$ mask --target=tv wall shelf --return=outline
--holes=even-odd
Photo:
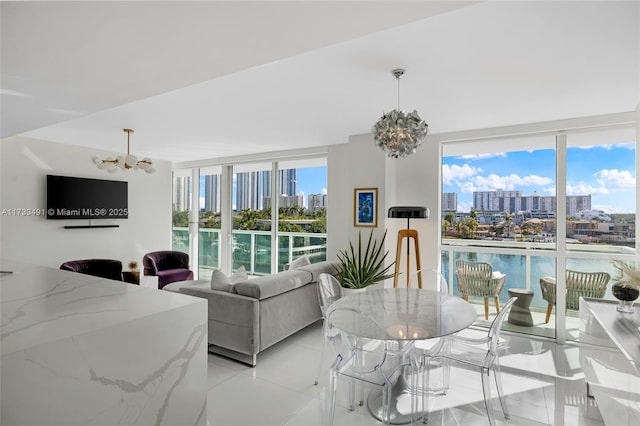
[[[116,224],[107,224],[105,225],[65,225],[64,228],[67,229],[72,229],[91,228],[117,228],[120,226]]]

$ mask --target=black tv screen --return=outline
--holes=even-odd
[[[47,199],[46,204],[47,212],[46,219],[128,219],[128,182],[52,175],[47,175]]]

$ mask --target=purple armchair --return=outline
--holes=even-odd
[[[158,251],[145,254],[143,258],[143,272],[146,276],[158,276],[158,289],[162,289],[166,285],[173,282],[189,280],[193,280],[193,273],[189,268],[189,255],[185,253],[177,251]]]
[[[75,260],[64,262],[60,267],[61,270],[70,271],[113,280],[122,281],[122,264],[119,260],[105,259],[85,259],[83,260]]]

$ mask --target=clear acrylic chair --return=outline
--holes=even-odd
[[[490,403],[491,398],[489,374],[492,369],[499,399],[505,419],[510,418],[503,394],[500,372],[499,353],[506,346],[500,340],[501,328],[508,312],[517,298],[512,296],[503,307],[494,320],[488,332],[487,336],[476,339],[461,336],[456,334],[442,338],[442,344],[437,352],[424,355],[422,365],[425,370],[423,376],[423,388],[427,389],[431,369],[434,361],[444,361],[443,370],[444,374],[443,383],[444,390],[448,389],[450,377],[449,370],[449,361],[454,361],[480,370],[485,404],[490,425],[496,425]],[[423,397],[423,422],[427,423],[428,408]]]
[[[319,366],[314,385],[318,385],[320,376],[322,372],[327,346],[329,342],[334,342],[335,338],[339,335],[339,330],[331,327],[330,326],[326,319],[326,313],[329,306],[341,297],[341,288],[339,281],[332,275],[326,273],[322,273],[318,275],[317,283],[318,298],[323,321],[322,334],[323,346]]]
[[[418,288],[419,281],[423,281],[423,288],[432,288],[432,282],[435,282],[435,286],[434,290],[439,291],[442,298],[448,296],[449,287],[447,282],[444,276],[440,272],[435,269],[423,269],[417,271],[411,275],[409,283],[409,288]],[[421,276],[422,280],[419,280],[418,276]]]
[[[423,283],[427,283],[422,287],[433,288],[433,283],[435,283],[434,290],[439,292],[440,296],[440,302],[444,303],[449,294],[449,287],[446,279],[437,269],[424,269],[413,274],[410,281],[412,283],[417,283],[417,274],[421,272],[423,279]],[[422,359],[438,352],[441,348],[444,340],[440,338],[432,338],[415,342],[416,359]],[[425,381],[418,386],[418,382],[415,391],[422,399],[422,409],[424,410],[426,406],[426,399],[429,393],[446,392],[443,386],[439,388],[430,387],[426,388]]]
[[[334,418],[338,379],[342,377],[348,379],[348,410],[355,410],[356,382],[380,388],[382,392],[381,420],[385,425],[390,425],[392,404],[392,389],[397,380],[403,375],[410,380],[409,389],[415,389],[415,361],[412,341],[402,343],[392,340],[382,340],[367,338],[341,332],[341,336],[344,352],[337,356],[331,367],[327,421],[332,426]],[[383,329],[373,318],[352,308],[339,308],[331,311],[327,319],[329,324],[336,315],[348,315],[348,320],[358,324],[359,329],[364,330],[368,329],[382,331]],[[411,393],[411,424],[420,416],[416,412],[417,405],[415,394]],[[364,394],[364,385],[361,390]]]

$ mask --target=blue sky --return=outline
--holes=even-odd
[[[524,195],[531,195],[535,190],[541,195],[555,195],[555,150],[551,149],[509,152],[492,154],[449,157],[443,158],[443,192],[458,192],[458,210],[468,212],[472,207],[472,195],[473,191],[512,190],[521,190]],[[605,211],[607,213],[635,213],[635,142],[626,144],[602,145],[587,147],[570,147],[567,151],[567,195],[592,195],[592,209]]]
[[[298,194],[306,196],[310,194],[320,194],[327,193],[327,169],[325,165],[320,167],[311,167],[298,169]],[[307,201],[305,197],[305,202]]]

